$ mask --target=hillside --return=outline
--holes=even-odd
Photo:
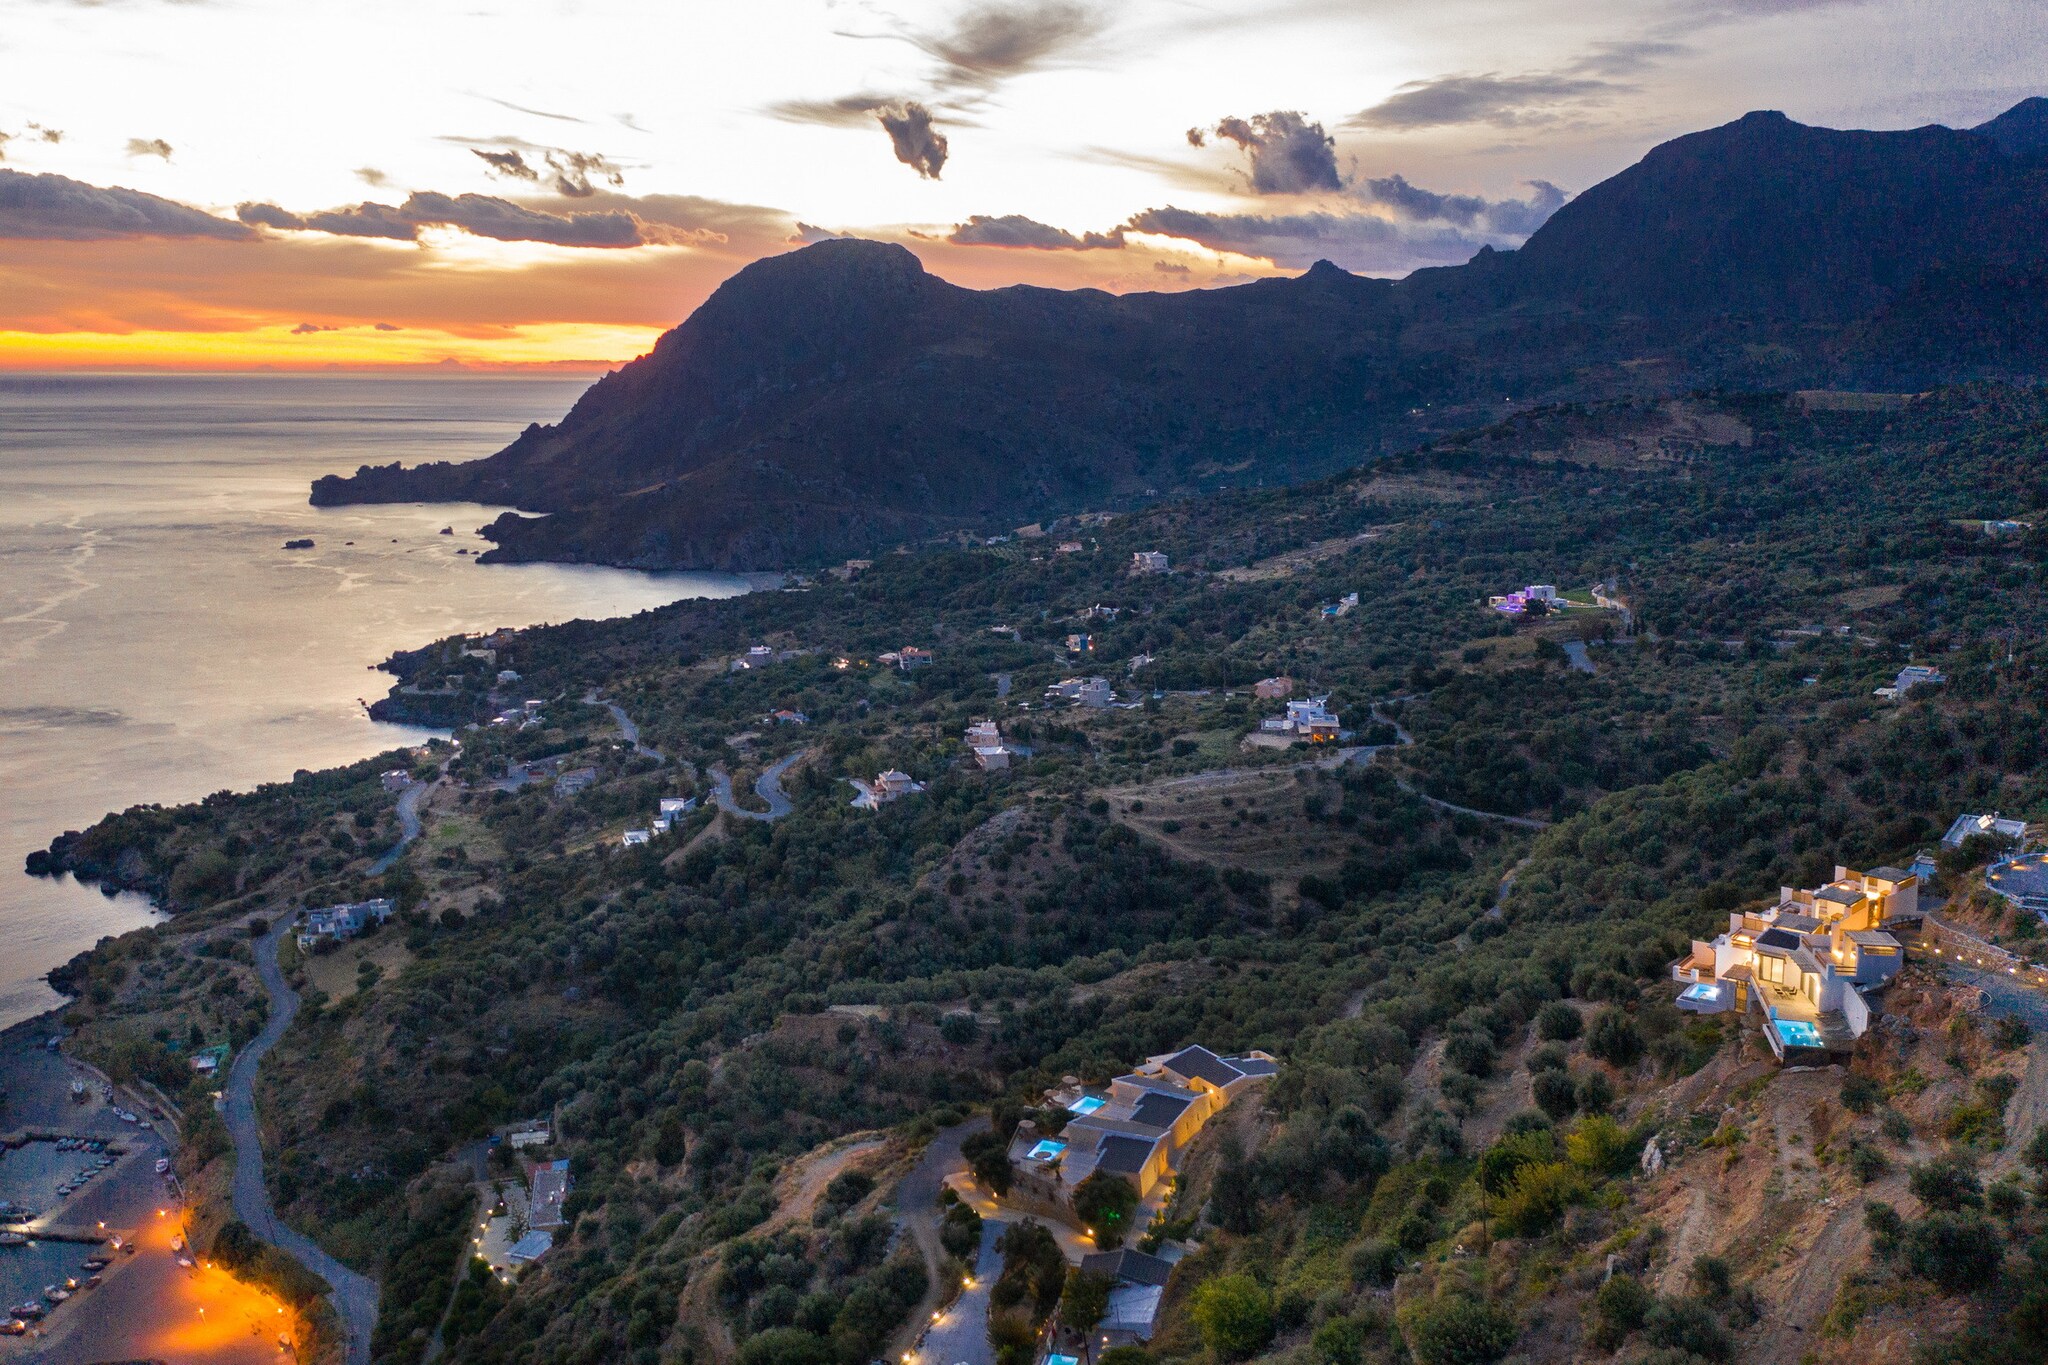
[[[927,1162],[966,1161],[963,1122],[1016,1123],[1065,1075],[1098,1082],[1186,1042],[1273,1053],[1281,1073],[1191,1160],[1156,1234],[1180,1252],[1150,1348],[1111,1364],[1451,1362],[1913,1361],[2018,1362],[2044,1307],[2027,1247],[2047,1229],[2025,1166],[2048,1105],[2048,1053],[2010,1016],[2041,1001],[1918,949],[1840,1070],[1780,1071],[1753,1016],[1679,1014],[1669,964],[1728,915],[1848,866],[1906,865],[1966,809],[2048,814],[2048,587],[2042,578],[2048,398],[1986,384],[1860,413],[1765,394],[1567,405],[1530,412],[1298,488],[1228,491],[1069,529],[1078,553],[1041,540],[891,555],[846,581],[516,633],[487,665],[450,638],[391,660],[399,679],[464,677],[448,698],[482,723],[410,760],[437,780],[420,810],[427,832],[387,873],[371,869],[393,826],[377,762],[174,809],[138,807],[57,842],[37,866],[162,891],[179,913],[70,963],[75,1052],[211,1107],[182,1050],[253,1033],[247,930],[290,908],[384,893],[398,914],[368,938],[286,963],[307,1003],[261,1073],[267,1175],[283,1216],[382,1284],[379,1364],[855,1365],[900,1354],[965,1274],[926,1243],[963,1230],[935,1212]],[[481,1140],[544,1115],[576,1183],[547,1259],[501,1281],[456,1278],[473,1226],[525,1172]],[[1264,749],[1254,683],[1282,673],[1329,704],[1373,755]],[[738,783],[793,753],[783,819],[692,813],[636,846],[662,795],[712,797],[715,765]],[[1944,916],[2029,953],[2041,928],[1983,893],[1980,847],[1940,855]],[[494,670],[510,665],[544,714],[529,728],[490,725]],[[877,810],[855,809],[848,780],[896,767],[925,787]],[[1095,710],[1045,699],[1049,684],[1099,672],[1132,704]],[[1581,604],[1509,620],[1486,597],[1536,581]],[[979,769],[961,735],[985,716],[1020,750],[1006,769]],[[1911,661],[1948,676],[1895,702],[1872,694]],[[592,771],[581,791],[509,774],[546,759]],[[645,748],[628,747],[594,689],[632,716]],[[192,1177],[226,1158],[196,1139],[179,1158]],[[1141,549],[1167,551],[1174,573],[1130,576]],[[911,643],[936,657],[909,672],[879,662]]]
[[[1170,295],[960,288],[933,277],[901,246],[850,240],[827,241],[745,267],[649,353],[595,384],[557,425],[531,427],[502,452],[474,463],[368,467],[314,484],[314,503],[466,499],[550,515],[499,517],[486,558],[732,569],[811,567],[966,528],[987,534],[1067,512],[1242,485],[1302,482],[1533,403],[1712,388],[1875,387],[1911,391],[1970,377],[2026,378],[2048,364],[2040,319],[2048,253],[2037,227],[2048,200],[2035,101],[1973,131],[1835,132],[1764,113],[1671,141],[1560,209],[1522,248],[1392,282],[1354,277],[1324,262],[1297,278]]]

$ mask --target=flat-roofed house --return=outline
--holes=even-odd
[[[2025,839],[2028,824],[2023,820],[2003,817],[1995,810],[1987,814],[1969,813],[1958,816],[1941,841],[1942,847],[1959,848],[1971,837],[1984,837],[2016,843]]]
[[[1889,867],[1860,871],[1837,865],[1834,880],[1813,890],[1783,887],[1777,904],[1763,910],[1730,913],[1728,930],[1710,942],[1694,940],[1690,952],[1672,965],[1673,978],[1686,984],[1675,1003],[1690,1013],[1750,1011],[1760,1015],[1767,1041],[1781,1061],[1818,1059],[1824,1053],[1844,1053],[1870,1026],[1870,1010],[1864,992],[1883,989],[1904,966],[1903,945],[1887,927],[1918,922],[1918,878],[1912,873]]]
[[[572,1189],[570,1162],[565,1158],[542,1164],[535,1169],[531,1178],[527,1222],[530,1230],[554,1229],[564,1225],[563,1205]]]

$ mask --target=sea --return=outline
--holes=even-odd
[[[504,446],[529,422],[558,419],[589,381],[562,377],[130,376],[0,374],[0,1029],[59,1004],[44,974],[100,939],[152,922],[156,912],[144,897],[24,875],[23,859],[56,835],[137,803],[177,803],[345,763],[426,738],[431,731],[371,722],[364,707],[392,682],[374,666],[393,652],[453,633],[628,615],[681,599],[734,596],[764,581],[725,574],[645,573],[580,565],[478,565],[479,528],[504,510],[464,503],[317,509],[307,503],[312,479],[371,463],[476,459]],[[304,537],[313,549],[286,551],[283,542]]]

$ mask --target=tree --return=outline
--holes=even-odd
[[[1410,1303],[1399,1315],[1403,1336],[1418,1365],[1488,1365],[1503,1358],[1512,1347],[1518,1334],[1513,1318],[1490,1305],[1456,1296]]]
[[[975,1178],[999,1197],[1007,1195],[1012,1187],[1012,1172],[1008,1158],[1008,1138],[992,1130],[971,1134],[962,1142],[962,1152]]]
[[[1949,1294],[1988,1288],[1996,1284],[2002,1258],[2002,1243],[1995,1228],[1978,1213],[1935,1212],[1909,1227],[1904,1240],[1905,1259],[1913,1272],[1924,1277]]]
[[[1548,1130],[1507,1136],[1497,1141],[1480,1157],[1476,1171],[1478,1182],[1486,1193],[1496,1198],[1507,1195],[1524,1166],[1555,1161],[1554,1143]]]
[[[1640,1328],[1656,1301],[1655,1295],[1634,1276],[1619,1273],[1610,1277],[1598,1290],[1594,1299],[1595,1322],[1591,1340],[1603,1350],[1617,1350],[1629,1334]]]
[[[1607,1007],[1597,1012],[1588,1031],[1586,1047],[1589,1053],[1618,1067],[1629,1067],[1643,1056],[1645,1048],[1644,1038],[1634,1021],[1622,1009]]]
[[[1569,1072],[1561,1070],[1544,1070],[1536,1073],[1531,1080],[1533,1097],[1538,1107],[1553,1120],[1561,1120],[1576,1112],[1578,1103],[1575,1085]]]
[[[1915,1166],[1910,1174],[1909,1188],[1931,1210],[1953,1211],[1981,1205],[1983,1198],[1981,1182],[1970,1165],[1954,1157],[1943,1157]]]
[[[1579,1037],[1583,1030],[1583,1022],[1578,1011],[1563,1001],[1553,1001],[1544,1005],[1537,1014],[1536,1023],[1539,1036],[1548,1041],[1569,1042]]]
[[[1108,1250],[1120,1246],[1131,1230],[1131,1219],[1139,1202],[1136,1190],[1122,1177],[1106,1172],[1098,1171],[1091,1175],[1075,1190],[1072,1202],[1076,1214],[1091,1232],[1098,1246]]]
[[[1084,1356],[1088,1354],[1093,1332],[1107,1314],[1110,1294],[1114,1281],[1110,1276],[1099,1272],[1077,1271],[1067,1275],[1060,1301],[1060,1315],[1063,1323],[1082,1337]]]
[[[1190,1310],[1205,1344],[1221,1359],[1232,1360],[1246,1358],[1264,1347],[1273,1335],[1271,1294],[1247,1274],[1228,1274],[1208,1280],[1196,1289]]]

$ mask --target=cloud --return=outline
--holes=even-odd
[[[540,147],[508,141],[497,149],[471,146],[472,153],[484,161],[492,175],[534,183],[542,181],[541,171],[526,159],[526,152],[536,153],[551,177],[556,192],[567,197],[588,198],[597,192],[592,178],[616,187],[624,185],[623,169],[602,154],[577,152],[555,147]]]
[[[129,138],[126,145],[126,154],[131,157],[146,156],[154,156],[169,162],[173,154],[173,148],[168,142],[160,138],[152,139]]]
[[[291,335],[306,335],[340,330],[332,326],[316,324],[308,322],[302,322],[291,329]]]
[[[400,326],[383,322],[373,323],[373,330],[380,332],[395,332],[403,330]]]
[[[1334,143],[1320,123],[1308,120],[1298,111],[1275,111],[1244,119],[1233,117],[1223,119],[1212,129],[1214,135],[1237,144],[1249,157],[1251,186],[1258,194],[1293,193],[1341,189],[1342,181],[1335,160]],[[1189,143],[1200,147],[1205,140],[1202,129],[1189,129]]]
[[[1048,250],[1122,249],[1124,242],[1121,232],[1076,234],[1020,215],[999,216],[973,215],[963,224],[956,226],[945,240],[957,245],[986,246]]]
[[[245,203],[237,206],[237,217],[243,224],[285,231],[312,231],[336,236],[408,241],[417,240],[420,224],[392,206],[371,202],[302,215],[268,203]]]
[[[501,177],[518,179],[535,183],[539,181],[539,174],[525,160],[522,154],[515,150],[498,151],[472,148],[472,153],[486,163],[490,174]]]
[[[1593,102],[1627,89],[1606,78],[1563,71],[1510,76],[1495,73],[1454,75],[1408,83],[1377,104],[1355,114],[1345,122],[1347,127],[1394,131],[1476,124],[1510,127],[1551,121],[1561,108]]]
[[[1192,273],[1190,267],[1183,263],[1171,262],[1163,260],[1153,260],[1152,269],[1157,273],[1183,277],[1188,276]]]
[[[0,170],[0,239],[86,241],[133,237],[243,239],[253,235],[248,227],[154,195],[120,187],[100,188],[64,176]]]
[[[1562,205],[1568,196],[1556,186],[1544,181],[1528,181],[1533,193],[1529,199],[1491,201],[1476,195],[1441,194],[1414,185],[1397,173],[1386,177],[1365,179],[1353,186],[1353,194],[1364,202],[1388,209],[1397,217],[1416,222],[1440,221],[1463,227],[1478,227],[1495,237],[1526,237]]]
[[[787,100],[771,104],[767,110],[772,116],[787,122],[809,123],[837,127],[865,127],[878,110],[900,104],[902,97],[868,92],[852,94],[834,99],[818,100]]]
[[[1022,3],[978,3],[964,10],[949,29],[941,33],[905,30],[900,36],[941,63],[937,79],[942,86],[986,91],[1006,79],[1052,65],[1057,59],[1099,36],[1108,23],[1099,10],[1072,0],[1026,0]]]
[[[651,240],[634,214],[616,210],[558,213],[528,208],[497,197],[473,194],[453,196],[431,192],[413,192],[400,207],[372,203],[302,215],[263,202],[239,205],[236,216],[245,224],[287,231],[311,231],[340,236],[414,240],[422,227],[447,226],[493,240],[536,242],[567,246],[616,248],[643,245]]]
[[[575,116],[533,108],[488,95],[477,94],[475,97],[509,110],[555,121],[583,124],[589,121]]]
[[[386,172],[378,168],[366,166],[357,168],[353,173],[362,182],[371,186],[381,188],[389,183],[389,177]]]
[[[1180,238],[1214,250],[1267,259],[1284,268],[1300,269],[1325,258],[1354,271],[1382,274],[1402,273],[1422,266],[1456,263],[1470,258],[1486,242],[1472,232],[1447,224],[1410,225],[1370,212],[1321,210],[1284,215],[1218,214],[1167,207],[1134,214],[1123,230]]]
[[[5,161],[5,149],[7,144],[15,139],[17,135],[7,133],[0,130],[0,161]]]
[[[824,241],[853,239],[854,234],[845,233],[811,224],[799,220],[795,225],[795,230],[787,239],[788,244],[808,246]]]
[[[884,107],[875,111],[875,116],[889,136],[898,160],[916,170],[922,178],[938,179],[948,156],[948,139],[935,128],[932,113],[919,101],[907,101],[900,105]]]

